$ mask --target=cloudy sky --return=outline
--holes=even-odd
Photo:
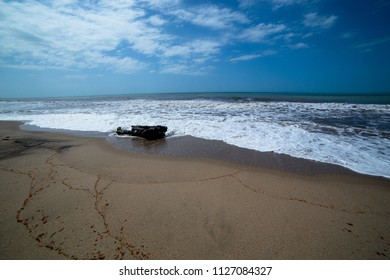
[[[390,0],[236,0],[218,1],[186,0],[72,0],[10,1],[0,0],[0,97],[117,94],[153,92],[242,91],[364,92],[390,92]]]

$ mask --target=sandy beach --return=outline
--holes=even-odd
[[[121,139],[115,145],[100,137],[81,137],[57,133],[20,130],[18,122],[0,122],[0,253],[0,259],[390,259],[390,183],[388,179],[361,175],[333,166],[264,153],[236,150],[213,143],[202,147],[206,152],[180,156],[171,151],[188,144],[186,138],[168,140],[158,149],[151,142],[146,149],[163,151],[159,153],[142,153],[126,150],[126,145],[140,145],[130,139]]]

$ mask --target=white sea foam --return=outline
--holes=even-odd
[[[12,102],[0,102],[0,120],[21,120],[40,127],[47,128],[89,131],[112,132],[119,126],[126,128],[133,124],[146,125],[168,125],[170,135],[190,135],[202,138],[220,140],[240,147],[263,151],[273,151],[303,158],[341,165],[361,173],[390,177],[390,107],[386,105],[358,105],[335,103],[306,103],[210,100],[175,100],[134,99],[130,100],[101,100],[97,101],[83,100]]]

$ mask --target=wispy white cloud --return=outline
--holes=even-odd
[[[235,62],[251,60],[259,58],[266,56],[268,56],[272,55],[277,54],[277,52],[273,50],[268,50],[261,53],[255,54],[253,54],[243,55],[229,59],[230,62]]]
[[[143,67],[143,63],[137,62],[135,58],[117,58],[104,55],[104,53],[115,49],[121,41],[125,40],[134,45],[141,34],[152,34],[158,32],[146,23],[138,20],[140,17],[144,16],[144,12],[131,8],[122,10],[123,7],[131,7],[133,1],[119,1],[114,3],[110,1],[102,1],[90,8],[82,7],[75,1],[57,1],[51,5],[34,1],[26,2],[0,2],[0,9],[4,15],[0,20],[0,35],[2,39],[2,45],[0,49],[0,57],[13,57],[13,63],[20,64],[27,61],[31,64],[49,68],[57,67],[64,68],[93,68],[97,65],[105,65],[109,68],[116,68],[125,70],[135,70],[139,67]]]
[[[179,62],[175,63],[169,63],[165,65],[162,66],[160,70],[161,73],[180,75],[181,75],[202,76],[207,74],[212,68],[211,66],[207,66],[191,65],[185,62]]]
[[[173,57],[177,56],[182,57],[186,57],[190,55],[193,51],[193,50],[190,46],[186,45],[171,45],[173,46],[169,46],[164,49],[163,54],[166,57]]]
[[[189,43],[189,47],[190,45],[193,49],[193,52],[201,55],[206,56],[218,53],[221,46],[221,42],[216,40],[202,40],[198,39]]]
[[[359,44],[355,46],[355,48],[362,49],[367,49],[374,46],[390,42],[390,36],[385,37],[379,38],[378,38],[374,40],[364,43]]]
[[[30,64],[16,64],[0,63],[0,66],[6,68],[14,69],[29,70],[33,70],[38,71],[45,70],[48,68],[42,66]],[[59,68],[55,68],[53,69],[57,69]]]
[[[207,57],[214,54],[218,53],[221,46],[221,43],[217,41],[196,39],[195,40],[178,45],[173,45],[165,47],[161,54],[165,57],[169,57],[176,56],[186,57],[198,55],[203,57]]]
[[[181,44],[168,46],[162,52],[161,56],[162,60],[162,64],[159,70],[164,73],[193,75],[202,75],[212,69],[208,62],[215,60],[220,51],[220,48],[224,46],[221,42],[213,40],[198,39]]]
[[[148,64],[144,62],[142,56],[153,57],[156,62],[165,60],[163,67],[167,69],[168,59],[172,57],[182,57],[190,64],[202,64],[214,58],[223,46],[223,41],[216,39],[211,40],[196,36],[190,39],[184,39],[166,32],[165,27],[168,23],[165,12],[161,13],[149,14],[140,7],[144,5],[158,9],[179,5],[181,1],[161,1],[129,0],[113,1],[103,0],[94,2],[70,0],[59,0],[49,4],[36,1],[6,2],[0,0],[0,10],[3,15],[0,19],[0,35],[2,43],[0,47],[0,63],[4,67],[14,65],[19,68],[30,69],[75,69],[100,68],[126,72],[130,72],[148,68]],[[187,20],[194,24],[213,29],[222,29],[232,27],[236,22],[243,23],[248,21],[244,15],[226,8],[211,5],[191,8]],[[184,10],[178,9],[170,9],[179,15]]]
[[[251,7],[260,1],[258,0],[238,0],[239,6],[241,8],[247,8]]]
[[[260,54],[253,54],[251,55],[243,55],[236,57],[230,59],[229,61],[234,62],[241,61],[252,60],[263,56]]]
[[[168,22],[161,17],[162,16],[157,15],[153,15],[149,17],[148,22],[155,26],[161,26],[167,23]]]
[[[253,42],[261,42],[265,40],[266,38],[270,38],[271,36],[282,32],[286,30],[287,26],[284,24],[269,24],[261,23],[249,28],[248,28],[244,30],[243,31],[239,37],[244,40],[250,41]]]
[[[188,9],[179,9],[171,11],[170,14],[176,16],[180,20],[189,22],[195,25],[201,26],[214,29],[223,29],[232,28],[236,24],[250,23],[249,22],[248,18],[243,14],[237,11],[233,11],[228,8],[223,8],[213,5],[203,5]]]
[[[291,5],[296,4],[301,4],[307,2],[307,0],[271,0],[271,2],[273,6],[274,9],[278,9],[282,7]]]
[[[321,16],[314,12],[305,15],[304,18],[303,24],[308,27],[316,28],[325,29],[332,27],[335,23],[337,19],[337,16],[333,15],[329,16]]]
[[[286,34],[283,34],[283,39],[287,41],[291,41],[293,38],[297,36],[298,35],[292,32],[290,32]]]
[[[269,3],[272,7],[273,11],[283,7],[288,6],[295,4],[305,4],[316,1],[317,0],[239,0],[239,6],[242,8],[248,8],[260,3],[262,4],[265,3]]]
[[[73,74],[71,75],[65,75],[64,77],[65,79],[74,80],[83,80],[87,78],[87,75],[81,75]]]
[[[291,49],[304,49],[309,48],[309,45],[307,43],[299,42],[300,43],[290,44],[287,46]]]
[[[179,0],[137,0],[133,0],[135,1],[141,5],[145,5],[151,8],[158,9],[158,10],[163,9],[168,9],[179,5],[183,1]]]
[[[188,65],[183,63],[183,64],[174,63],[170,63],[162,67],[161,72],[163,73],[176,74],[191,73],[194,72],[190,70]]]
[[[76,70],[97,68],[126,73],[143,70],[174,73],[199,74],[212,69],[212,63],[218,60],[228,60],[229,54],[226,50],[243,43],[266,44],[280,40],[285,43],[281,48],[289,44],[292,49],[305,48],[304,43],[299,43],[301,33],[285,23],[276,22],[260,23],[251,16],[247,16],[243,10],[236,10],[231,6],[210,4],[192,5],[180,0],[119,0],[115,1],[105,0],[83,1],[75,0],[39,1],[8,1],[0,0],[0,66],[22,69],[69,69]],[[305,15],[305,26],[326,28],[331,26],[336,19],[336,16],[324,17],[313,13]],[[302,1],[294,0],[268,0],[274,7],[291,5]],[[256,53],[230,59],[232,61],[255,59],[268,54]],[[240,4],[252,5],[256,0],[248,0]],[[195,30],[197,34],[188,34],[188,26],[190,31]]]

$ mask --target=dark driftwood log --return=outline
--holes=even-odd
[[[120,127],[118,127],[116,133],[119,135],[127,135],[136,136],[144,138],[148,140],[154,140],[162,138],[166,137],[165,136],[165,132],[169,129],[165,126],[159,126],[161,125],[155,126],[144,126],[136,125],[138,126],[133,126],[132,125],[131,130],[125,130]]]

